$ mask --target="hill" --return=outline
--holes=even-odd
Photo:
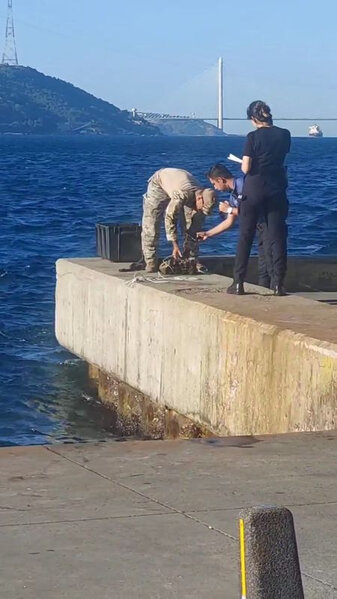
[[[208,122],[201,120],[173,120],[157,119],[154,123],[164,135],[175,136],[224,136],[227,134]]]
[[[47,134],[69,134],[74,133],[149,135],[157,135],[161,133],[157,127],[140,118],[134,120],[127,111],[123,111],[115,106],[84,91],[62,80],[45,75],[29,67],[16,67],[5,65],[0,65],[0,133]]]

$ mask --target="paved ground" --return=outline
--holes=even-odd
[[[327,304],[331,306],[337,306],[337,293],[336,291],[333,291],[329,292],[300,292],[296,294],[307,299],[311,299]]]
[[[278,504],[290,506],[295,518],[306,599],[337,599],[337,486],[336,433],[301,434],[272,437],[187,441],[146,441],[72,446],[58,445],[47,447],[1,449],[0,528],[1,540],[0,559],[1,595],[7,599],[172,599],[239,599],[238,567],[237,518],[240,507],[261,504]]]

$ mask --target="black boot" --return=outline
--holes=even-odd
[[[277,296],[286,296],[287,294],[285,290],[283,285],[281,284],[277,285],[277,283],[274,287],[274,295]]]
[[[233,282],[227,289],[227,293],[229,294],[240,295],[244,295],[245,293],[243,283],[238,283],[234,281]]]

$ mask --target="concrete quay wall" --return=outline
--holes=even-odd
[[[240,298],[226,295],[225,290],[230,282],[228,278],[213,275],[159,284],[152,282],[129,284],[135,273],[118,273],[119,266],[99,259],[59,260],[57,266],[56,311],[56,335],[60,344],[89,363],[124,382],[160,405],[176,411],[220,435],[249,435],[307,431],[330,430],[336,428],[337,394],[337,309],[299,297],[274,298],[267,290],[247,285],[250,294]]]

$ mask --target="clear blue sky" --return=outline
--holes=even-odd
[[[143,1],[129,0],[13,0],[19,58],[21,64],[32,66],[43,72],[69,81],[123,108],[169,112],[205,116],[216,111],[216,60],[222,54],[225,64],[225,113],[229,116],[244,116],[247,104],[253,99],[263,99],[271,105],[274,116],[337,116],[337,0],[242,0],[238,2],[219,0],[202,3],[198,0]],[[4,32],[7,0],[0,0],[0,31]],[[306,134],[308,123],[290,125],[293,134]],[[234,132],[247,132],[247,124],[227,124],[227,130]],[[337,123],[322,123],[326,134],[337,135]]]

